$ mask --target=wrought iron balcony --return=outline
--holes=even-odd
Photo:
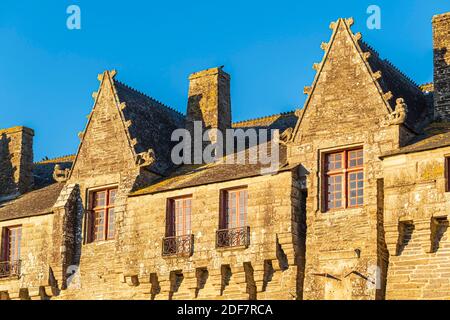
[[[191,256],[193,253],[193,249],[194,235],[192,234],[190,235],[167,237],[163,238],[162,253],[163,256]]]
[[[20,275],[21,264],[21,260],[16,260],[14,261],[10,261],[0,262],[0,278],[15,277],[19,277]]]
[[[250,243],[250,227],[246,227],[227,229],[218,230],[216,233],[216,243],[217,247],[221,248],[232,247],[242,247],[240,246],[248,247]]]

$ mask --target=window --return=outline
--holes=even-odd
[[[445,158],[445,184],[446,192],[450,192],[450,156],[449,156]]]
[[[192,197],[189,196],[185,197],[173,199],[168,199],[167,208],[166,231],[166,236],[163,240],[162,253],[163,256],[171,256],[175,255],[188,256],[192,255],[193,251],[193,244],[194,238],[192,234],[191,225],[192,201]]]
[[[247,189],[235,189],[229,190],[222,191],[222,203],[220,219],[220,228],[217,232],[216,237],[216,243],[217,247],[224,247],[247,246],[249,245],[249,236],[250,232],[247,219],[248,195]]]
[[[324,202],[326,210],[341,209],[351,207],[357,207],[363,205],[363,189],[364,185],[363,162],[363,149],[355,149],[325,154],[324,165]]]
[[[20,260],[21,242],[22,230],[21,226],[17,226],[13,227],[8,227],[3,229],[2,257],[2,261],[12,262]]]
[[[22,226],[15,226],[13,227],[9,227],[3,228],[2,233],[1,259],[0,264],[0,277],[4,277],[17,276],[20,274],[20,268],[21,262],[20,258],[21,254],[21,248]]]
[[[169,199],[169,215],[167,233],[166,231],[168,237],[173,236],[182,236],[191,234],[191,219],[192,197],[183,197],[185,198]]]
[[[105,189],[107,190],[96,191],[91,193],[91,240],[96,241],[109,240],[114,239],[115,233],[115,213],[114,208],[117,191],[117,189]]]
[[[224,192],[224,208],[223,217],[221,225],[222,225],[223,229],[229,229],[245,227],[247,224],[247,210],[248,198],[247,189],[242,189],[238,190],[229,190]]]

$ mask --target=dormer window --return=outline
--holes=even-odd
[[[117,188],[112,188],[110,189],[106,189],[91,192],[90,219],[90,237],[91,241],[97,241],[110,240],[114,239],[115,233],[115,201],[117,192]]]
[[[351,149],[325,154],[324,161],[324,190],[323,194],[325,210],[346,209],[344,208],[358,207],[363,205],[364,176],[363,169],[363,149]]]

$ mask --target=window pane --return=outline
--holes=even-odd
[[[359,167],[363,165],[363,150],[361,149],[357,150],[353,150],[348,152],[348,167],[350,168],[355,167]]]
[[[103,192],[95,192],[94,195],[94,208],[98,207],[102,207],[106,205],[106,191],[101,191]]]
[[[108,205],[114,205],[116,197],[117,191],[117,189],[114,189],[109,191],[109,201]]]
[[[105,212],[104,210],[100,210],[100,211],[95,212],[95,220],[94,235],[94,239],[97,240],[104,240],[105,232],[104,228],[105,226]]]
[[[107,238],[109,239],[113,239],[115,234],[115,217],[114,208],[112,208],[108,210],[108,233]]]
[[[331,176],[327,176],[327,208],[330,209],[340,208],[342,205],[342,175],[335,175]]]
[[[361,205],[363,202],[363,171],[360,171],[356,172],[350,173],[348,177],[349,181],[348,186],[349,184],[348,196],[349,200],[349,204],[350,206],[354,206]]]

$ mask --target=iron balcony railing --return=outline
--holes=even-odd
[[[18,277],[20,276],[21,262],[21,260],[17,260],[13,261],[10,261],[0,262],[0,278],[13,277],[17,276]]]
[[[193,253],[193,249],[194,235],[192,234],[190,235],[176,236],[163,238],[162,251],[162,256],[191,256]]]
[[[217,247],[221,248],[232,247],[239,247],[241,246],[248,247],[250,243],[250,226],[244,227],[218,230],[216,233],[216,243]]]

